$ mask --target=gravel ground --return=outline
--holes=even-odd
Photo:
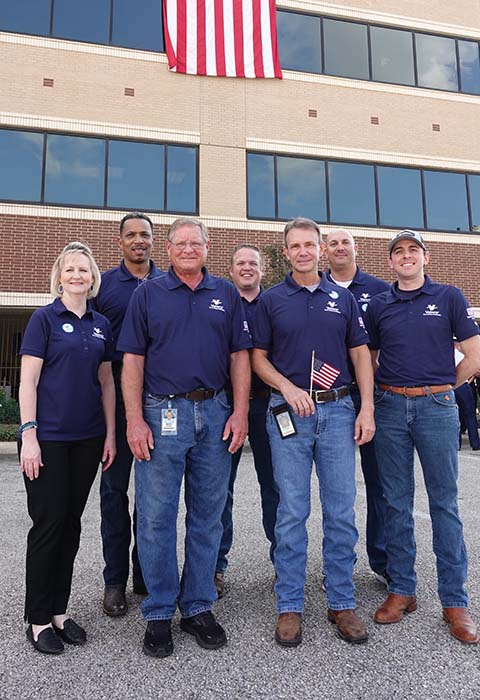
[[[40,698],[44,700],[120,700],[125,698],[183,700],[274,698],[279,700],[376,698],[385,700],[421,698],[426,700],[456,698],[477,700],[480,696],[480,648],[461,645],[449,636],[436,595],[436,584],[427,501],[420,476],[416,499],[418,611],[397,625],[375,626],[372,620],[375,609],[385,596],[383,587],[372,577],[365,554],[365,496],[361,472],[357,467],[357,522],[360,532],[355,576],[359,614],[369,623],[369,644],[351,647],[336,636],[334,626],[326,621],[326,599],[321,590],[321,527],[317,485],[312,481],[312,513],[309,523],[309,558],[303,644],[295,649],[279,648],[272,639],[276,618],[272,589],[273,573],[260,521],[259,496],[250,452],[246,448],[237,480],[235,514],[236,538],[229,565],[226,597],[215,605],[215,612],[228,633],[229,645],[218,651],[201,650],[193,638],[180,631],[177,616],[173,625],[175,654],[165,660],[148,658],[141,651],[144,624],[139,609],[140,598],[128,591],[130,608],[126,617],[114,620],[102,614],[102,560],[99,529],[98,479],[94,486],[85,514],[81,548],[76,564],[70,612],[88,631],[88,645],[80,648],[68,648],[64,656],[52,658],[35,653],[24,637],[23,606],[25,538],[29,527],[24,490],[12,445],[0,445],[1,481],[0,521],[3,538],[0,574],[0,597],[4,623],[0,640],[0,700]],[[465,443],[460,454],[460,502],[470,560],[471,611],[480,622],[479,558],[480,512],[476,505],[479,494],[480,453],[472,453]]]

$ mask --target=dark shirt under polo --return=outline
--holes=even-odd
[[[94,308],[110,320],[115,346],[118,341],[122,325],[130,299],[135,290],[146,281],[132,275],[122,259],[121,265],[102,273],[99,292],[93,303]],[[148,279],[152,279],[166,273],[159,270],[151,259]],[[120,361],[123,354],[115,349],[113,361]]]
[[[315,351],[315,358],[327,363],[341,372],[332,387],[342,386],[351,383],[347,349],[368,344],[368,337],[356,301],[349,291],[330,282],[322,275],[318,288],[312,292],[296,283],[290,273],[283,282],[267,290],[259,301],[255,319],[254,340],[255,347],[269,351],[269,359],[275,368],[297,386],[309,390],[312,352]]]
[[[453,335],[461,342],[479,333],[473,311],[459,288],[434,282],[426,275],[425,282],[420,289],[410,292],[399,290],[398,283],[394,283],[389,290],[378,295],[370,302],[365,319],[370,338],[370,349],[380,350],[376,381],[393,386],[420,386],[454,384],[456,379],[454,356]]]
[[[87,439],[100,436],[106,432],[98,372],[100,363],[113,360],[113,340],[109,321],[89,305],[82,319],[67,309],[59,298],[52,303],[36,310],[29,321],[23,337],[20,354],[42,358],[43,363],[37,390],[37,405],[38,439],[46,441],[71,441]]]
[[[160,395],[183,393],[199,388],[218,390],[224,387],[228,380],[231,353],[250,348],[252,344],[240,297],[234,285],[221,278],[210,275],[207,269],[203,269],[204,277],[195,290],[191,290],[170,268],[166,274],[141,285],[131,299],[125,318],[117,347],[120,352],[126,352],[145,356],[144,386],[149,393]]]

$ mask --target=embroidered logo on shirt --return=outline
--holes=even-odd
[[[362,329],[366,330],[364,322],[362,317],[360,315],[358,318],[359,324]]]
[[[441,313],[438,308],[437,305],[433,304],[428,304],[423,314],[423,316],[432,316],[441,317]]]
[[[467,317],[475,321],[475,311],[473,307],[467,307],[466,312],[467,310]]]
[[[219,299],[212,299],[209,308],[210,309],[225,312],[225,310],[222,301]]]
[[[333,299],[337,299],[339,298],[339,294],[336,291],[332,290],[329,294],[329,296]]]
[[[337,305],[335,301],[328,301],[324,309],[324,311],[326,311],[341,314],[341,312]]]
[[[92,337],[98,338],[103,340],[107,340],[106,339],[101,329],[96,327],[95,326],[92,333]]]
[[[62,325],[62,330],[67,333],[71,333],[74,331],[74,327],[70,323],[66,323]]]
[[[249,326],[248,327],[248,323],[245,319],[243,322],[243,330],[248,333],[250,333]]]
[[[361,303],[361,308],[363,312],[367,312],[368,304],[371,299],[371,295],[367,292],[361,294],[359,299],[357,300],[360,305]]]

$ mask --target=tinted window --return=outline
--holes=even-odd
[[[155,51],[164,51],[162,11],[162,3],[158,0],[113,0],[113,16],[112,43],[116,45]]]
[[[276,217],[275,208],[274,165],[274,160],[273,156],[257,154],[248,154],[247,161],[247,208],[249,217],[263,219],[261,218],[272,219]]]
[[[306,15],[277,11],[277,35],[281,66],[285,69],[296,70],[308,72],[321,73],[321,41],[320,18]]]
[[[278,219],[292,219],[298,216],[304,216],[319,221],[326,221],[325,165],[323,161],[297,158],[277,157],[277,166],[278,210]]]
[[[39,201],[41,194],[41,184],[43,141],[43,134],[18,131],[0,130],[0,197],[5,200]]]
[[[369,79],[367,36],[367,29],[365,25],[333,20],[324,19],[325,73],[340,76],[364,79]]]
[[[330,162],[328,166],[329,180],[330,218],[331,222],[370,225],[376,225],[374,168],[370,165],[347,163],[336,163]]]
[[[468,41],[458,41],[460,67],[461,89],[466,92],[480,94],[480,75],[479,46],[477,43]]]
[[[0,28],[4,30],[30,34],[48,35],[50,26],[50,0],[0,0]]]
[[[386,226],[410,228],[424,228],[424,223],[422,201],[421,175],[419,170],[393,167],[377,166],[377,173],[380,219],[378,224]]]
[[[415,81],[414,74],[413,45],[412,33],[404,31],[375,27],[370,27],[372,62],[372,80],[409,85],[414,85]]]
[[[453,91],[458,90],[456,53],[455,48],[455,40],[450,38],[430,36],[431,35],[415,34],[417,59],[418,81],[418,86],[430,87]]]
[[[469,231],[465,176],[461,174],[433,171],[424,172],[427,221],[427,228],[432,229],[458,231]]]
[[[45,182],[45,201],[57,203],[103,206],[104,202],[104,176],[105,144],[103,140],[98,139],[57,135],[48,135]]]
[[[468,175],[469,184],[470,200],[471,206],[472,226],[472,230],[475,230],[480,233],[480,175]]]
[[[197,209],[197,149],[193,148],[173,146],[168,146],[167,151],[167,210],[176,212],[195,213]]]
[[[108,186],[107,206],[143,210],[164,210],[164,145],[150,144],[121,141],[110,141],[109,146]]]
[[[109,30],[110,0],[66,0],[55,0],[54,5],[53,30],[54,36],[91,42],[109,44]]]

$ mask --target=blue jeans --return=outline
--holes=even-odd
[[[387,391],[375,390],[375,414],[376,426],[375,447],[387,505],[386,527],[389,583],[388,592],[412,597],[416,591],[414,520],[413,516],[415,483],[414,478],[414,448],[418,451],[428,496],[433,535],[433,547],[437,564],[438,592],[442,607],[467,607],[468,601],[465,585],[467,574],[467,558],[457,500],[457,456],[459,421],[454,392],[448,391],[424,397],[406,397]]]
[[[355,498],[355,458],[354,433],[355,411],[351,398],[347,397],[336,401],[316,405],[315,414],[306,418],[294,417],[297,434],[282,440],[271,410],[267,415],[267,427],[270,439],[276,484],[280,495],[275,532],[276,542],[275,556],[277,607],[278,612],[302,612],[304,605],[304,591],[307,555],[307,534],[306,523],[310,513],[310,494],[312,462],[315,462],[323,514],[323,565],[326,577],[328,607],[333,610],[354,609],[355,603],[352,577],[358,533],[355,526],[354,506]],[[271,408],[284,402],[281,396],[273,394],[270,403]]]
[[[222,532],[221,515],[225,504],[229,478],[231,457],[228,451],[228,442],[222,440],[223,429],[231,411],[225,392],[221,391],[214,398],[196,402],[180,398],[164,399],[148,395],[144,397],[144,417],[153,432],[154,446],[150,461],[135,461],[135,477],[139,558],[149,594],[140,608],[146,620],[172,619],[178,604],[182,617],[189,617],[209,610],[217,597],[213,580],[218,549]],[[185,556],[182,576],[179,581],[177,554],[177,520],[180,488],[185,477],[186,532],[185,537]],[[177,434],[161,435],[161,410],[169,406],[177,411]]]
[[[133,457],[126,438],[126,425],[125,410],[120,383],[121,365],[115,364],[114,369],[116,396],[116,441],[117,453],[114,461],[107,471],[102,472],[100,486],[101,528],[101,532],[105,565],[103,573],[105,585],[114,586],[126,586],[129,573],[129,556],[132,528],[132,524],[129,511],[128,490],[133,461]],[[134,585],[144,583],[138,557],[136,537],[134,537],[134,544],[132,552],[132,565]],[[134,508],[133,515],[133,530],[135,536],[136,528],[136,513]]]
[[[270,446],[266,426],[266,413],[268,405],[268,398],[252,398],[249,403],[248,436],[253,455],[257,479],[260,487],[262,510],[262,521],[265,534],[270,543],[270,558],[273,564],[273,559],[275,547],[275,526],[277,509],[279,498],[274,481]],[[231,548],[233,540],[233,520],[232,515],[234,488],[238,467],[242,452],[241,448],[232,456],[230,478],[226,504],[222,516],[223,533],[217,560],[216,571],[224,572],[228,565],[227,555]]]
[[[387,504],[381,483],[375,452],[374,439],[360,447],[361,466],[365,482],[367,505],[366,538],[366,546],[370,567],[375,572],[385,576],[387,568],[387,560],[385,536],[385,525]],[[358,388],[355,384],[351,391],[351,396],[358,416],[361,406],[361,398]]]

